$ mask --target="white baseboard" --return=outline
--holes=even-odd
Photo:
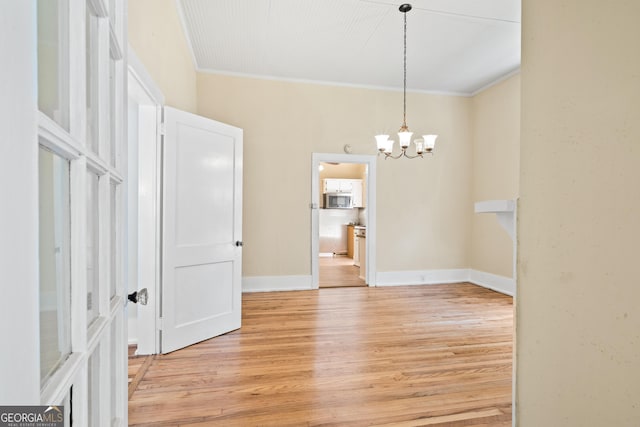
[[[514,296],[516,288],[514,279],[507,277],[493,274],[472,269],[469,269],[469,276],[468,281],[474,284],[499,292],[507,295]]]
[[[393,286],[437,284],[468,282],[511,296],[515,296],[515,280],[510,278],[472,269],[444,269],[440,270],[428,270],[381,272],[376,273],[376,286]],[[312,285],[312,279],[310,275],[300,275],[298,276],[263,276],[243,277],[242,288],[243,292],[262,292],[308,290],[314,289]]]
[[[403,271],[387,272],[378,272],[376,275],[376,286],[391,286],[452,283],[464,282],[468,282],[511,296],[515,295],[515,279],[471,269],[450,269],[446,270]]]
[[[282,291],[305,290],[309,290],[313,289],[312,284],[312,279],[311,275],[302,275],[298,276],[264,276],[242,277],[242,292],[261,292]]]
[[[468,281],[469,277],[468,269],[445,269],[441,270],[404,271],[382,272],[376,273],[376,286],[392,286],[415,285],[434,284],[455,283]]]

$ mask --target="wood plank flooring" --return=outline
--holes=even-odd
[[[136,389],[137,389],[138,385],[144,376],[155,356],[136,356],[135,354],[136,346],[129,346],[128,353],[128,397],[130,399]]]
[[[346,256],[336,256],[332,257],[319,257],[319,288],[339,287],[367,286],[364,280],[359,278],[360,268],[353,265],[353,259]]]
[[[243,327],[239,330],[153,359],[129,401],[129,424],[156,426],[445,426],[506,427],[511,425],[512,347],[513,311],[511,298],[467,283],[440,285],[373,288],[366,287],[336,288],[309,291],[244,294],[243,299]]]

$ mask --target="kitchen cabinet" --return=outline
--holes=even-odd
[[[354,235],[353,239],[354,249],[353,247],[354,254],[353,258],[354,262],[353,261],[354,266],[357,266],[362,268],[361,265],[364,256],[363,247],[362,245],[366,236],[366,228],[363,226],[354,226]]]
[[[366,281],[366,235],[359,236],[359,248],[358,252],[359,252],[360,263],[359,278]]]
[[[351,193],[353,185],[350,179],[341,179],[327,178],[329,179],[324,179],[323,190],[324,193]]]
[[[362,180],[353,180],[352,187],[352,204],[354,208],[364,207],[363,195],[363,191]]]
[[[353,265],[357,267],[361,266],[360,265],[359,246],[359,236],[355,232],[353,242],[354,240],[354,248]]]
[[[364,207],[363,188],[363,181],[360,179],[346,179],[328,178],[323,180],[323,193],[350,193],[352,196],[352,201],[353,207],[357,208]]]
[[[350,259],[354,257],[354,225],[348,225],[347,228],[347,255]]]

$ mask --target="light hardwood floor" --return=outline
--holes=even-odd
[[[375,288],[361,287],[325,289],[310,291],[244,294],[243,299],[243,325],[240,330],[152,359],[129,402],[129,425],[186,426],[481,426],[506,427],[511,425],[512,348],[513,314],[511,298],[467,283],[459,284]]]
[[[353,259],[346,256],[335,256],[331,257],[319,257],[319,288],[339,287],[367,286],[364,280],[359,278],[360,268],[353,265]]]

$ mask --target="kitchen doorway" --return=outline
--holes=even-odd
[[[375,286],[375,174],[376,156],[366,155],[320,154],[314,152],[312,164],[312,273],[313,288],[360,286]]]

